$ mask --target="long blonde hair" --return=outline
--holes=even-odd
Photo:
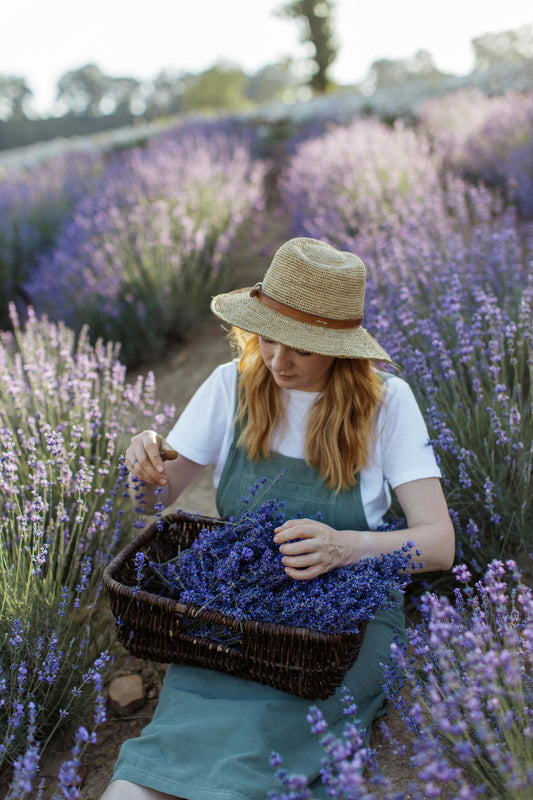
[[[383,395],[383,381],[369,359],[335,358],[326,387],[313,404],[307,426],[304,454],[307,463],[317,469],[327,487],[338,491],[356,485],[358,472],[367,464],[374,441],[376,412]],[[231,340],[239,355],[238,367],[240,375],[238,386],[238,402],[236,422],[241,428],[238,445],[244,448],[249,458],[255,461],[270,456],[270,443],[276,426],[285,424],[284,411],[278,388],[261,355],[258,336],[233,327],[230,334]]]

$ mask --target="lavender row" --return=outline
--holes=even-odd
[[[113,634],[103,627],[98,605],[102,589],[102,571],[130,532],[133,520],[125,487],[126,472],[121,463],[125,442],[133,431],[148,424],[168,427],[174,412],[156,402],[153,376],[131,383],[126,381],[125,368],[117,359],[117,346],[101,344],[90,346],[85,329],[79,337],[63,325],[52,324],[30,313],[23,331],[12,308],[13,334],[5,333],[0,336],[0,583],[4,590],[0,599],[0,772],[15,761],[29,747],[34,762],[53,732],[67,721],[78,719],[93,696],[97,699],[96,718],[104,716],[103,681],[109,663]]]
[[[104,166],[102,156],[95,153],[86,152],[77,154],[67,153],[56,157],[31,168],[24,168],[0,177],[0,330],[9,326],[9,316],[8,305],[10,301],[21,301],[24,297],[24,284],[35,268],[38,255],[53,245],[64,221],[77,201],[86,194],[95,192]]]
[[[504,95],[489,97],[474,88],[456,93],[444,98],[429,100],[419,109],[417,117],[418,128],[427,134],[439,149],[443,166],[450,168],[457,174],[473,182],[481,181],[486,185],[499,191],[516,205],[521,213],[529,218],[533,216],[533,93],[512,91]]]
[[[492,560],[482,580],[473,583],[471,573],[462,565],[454,570],[461,587],[456,587],[453,602],[430,592],[423,597],[422,621],[408,630],[408,648],[396,646],[387,673],[386,690],[388,698],[396,707],[411,736],[401,745],[382,722],[394,756],[402,760],[409,771],[408,785],[400,788],[391,780],[387,765],[379,762],[379,754],[371,750],[357,721],[357,710],[348,694],[344,695],[346,722],[339,736],[329,729],[319,708],[312,707],[308,716],[311,732],[319,738],[323,751],[321,781],[331,799],[391,800],[443,798],[527,800],[533,787],[533,686],[530,663],[533,653],[533,595],[513,561],[504,562]],[[269,800],[313,800],[315,795],[305,775],[288,775],[278,754],[272,754],[271,762],[285,791],[270,793]]]
[[[0,273],[5,307],[0,327],[7,327],[7,300],[28,303],[75,328],[88,322],[95,340],[98,336],[123,342],[122,360],[133,362],[153,355],[200,316],[210,295],[224,285],[237,236],[243,238],[242,221],[262,209],[265,166],[254,158],[258,144],[242,123],[227,121],[185,123],[166,135],[111,158],[78,154],[8,177],[0,182]],[[425,103],[419,111],[415,128],[391,130],[377,121],[361,120],[308,144],[298,180],[291,189],[291,210],[297,230],[307,231],[319,227],[335,236],[341,227],[350,239],[371,220],[410,195],[430,197],[443,170],[500,189],[526,217],[533,209],[532,93],[490,98],[471,90]],[[336,161],[327,156],[329,193],[337,195],[333,205],[315,189],[316,171],[324,181],[323,146],[339,150]],[[350,179],[358,202],[355,215],[347,197],[345,181]],[[295,132],[287,150],[292,153],[299,137]]]
[[[422,133],[399,126],[388,129],[371,120],[358,121],[301,144],[278,182],[283,205],[292,222],[292,233],[320,238],[361,255],[369,269],[365,324],[389,352],[403,374],[413,386],[429,424],[430,436],[444,474],[444,483],[458,535],[458,555],[481,569],[493,556],[526,556],[533,522],[533,503],[531,490],[533,422],[531,412],[532,358],[533,224],[522,218],[513,204],[507,204],[493,190],[443,170],[441,154]]]
[[[64,223],[53,248],[40,254],[33,276],[23,284],[26,296],[36,311],[62,321],[75,330],[88,323],[93,341],[98,337],[122,343],[121,358],[127,365],[159,355],[170,338],[177,338],[203,315],[212,294],[227,286],[238,235],[243,235],[243,223],[262,208],[264,165],[252,157],[250,137],[224,126],[190,124],[158,139],[116,155],[105,168],[97,192],[89,192],[80,199]]]

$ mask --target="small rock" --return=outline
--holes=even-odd
[[[109,699],[111,708],[122,716],[129,714],[143,707],[145,702],[145,698],[142,677],[137,674],[132,674],[114,679],[109,686]]]

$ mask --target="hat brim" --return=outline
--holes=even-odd
[[[250,297],[250,287],[215,296],[211,302],[211,309],[218,318],[245,331],[268,338],[292,348],[324,355],[345,358],[363,358],[392,363],[392,359],[370,334],[361,326],[351,329],[324,328],[285,316],[265,306],[255,297]]]

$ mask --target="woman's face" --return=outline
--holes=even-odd
[[[259,341],[261,354],[265,364],[271,373],[277,385],[282,388],[313,392],[321,391],[325,388],[334,359],[334,356],[328,356],[296,350],[260,336]]]

